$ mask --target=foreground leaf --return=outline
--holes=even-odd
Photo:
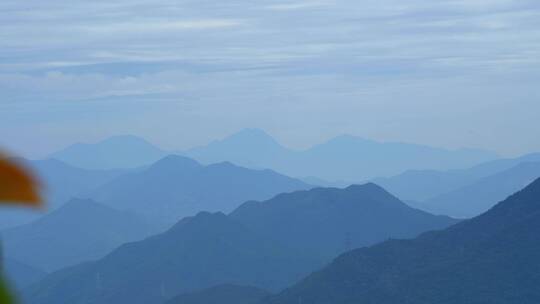
[[[39,184],[36,178],[24,167],[13,160],[0,156],[0,204],[18,204],[36,207],[40,206],[42,201],[39,192]]]
[[[18,204],[36,207],[40,206],[42,201],[39,191],[39,184],[35,178],[21,165],[7,158],[0,156],[0,204]],[[13,297],[10,293],[0,272],[0,304],[10,304],[14,303]]]

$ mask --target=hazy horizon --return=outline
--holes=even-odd
[[[141,139],[152,145],[168,153],[177,153],[197,148],[202,148],[213,143],[225,140],[235,135],[240,134],[244,131],[251,130],[261,131],[266,135],[275,140],[277,144],[291,151],[305,151],[317,146],[325,144],[334,139],[342,137],[352,137],[363,140],[379,143],[392,143],[416,145],[451,151],[468,150],[476,150],[494,154],[502,158],[507,157],[516,157],[526,155],[530,153],[535,153],[538,151],[532,151],[521,154],[501,154],[496,151],[479,148],[467,147],[451,147],[437,146],[428,144],[402,141],[381,140],[345,133],[337,134],[321,140],[320,142],[315,142],[307,144],[301,146],[288,144],[280,140],[265,130],[258,128],[243,128],[218,138],[209,139],[205,142],[198,144],[184,146],[171,144],[160,144],[149,138],[135,134],[114,134],[89,140],[82,139],[78,141],[70,142],[60,145],[56,148],[52,148],[41,153],[34,153],[30,151],[11,149],[5,150],[2,152],[13,153],[22,157],[36,160],[48,158],[55,153],[78,144],[87,144],[92,145],[116,138],[134,138]],[[7,145],[1,148],[10,147]]]
[[[75,142],[93,142],[117,134],[135,134],[167,149],[185,149],[227,136],[245,127],[262,128],[288,147],[304,148],[341,134],[350,134],[380,141],[408,142],[447,148],[471,147],[493,151],[507,157],[540,150],[540,134],[534,131],[540,118],[540,90],[536,82],[540,75],[540,4],[528,0],[438,1],[416,0],[405,3],[394,0],[360,2],[349,0],[251,2],[239,0],[218,3],[205,1],[137,1],[114,0],[105,2],[57,1],[45,5],[35,1],[1,1],[0,10],[6,13],[0,22],[4,30],[0,36],[0,85],[3,95],[0,105],[0,145],[15,152],[41,156]]]
[[[26,304],[282,304],[419,303],[442,304],[540,304],[540,24],[540,0],[131,0],[1,0],[0,5],[0,303],[11,303],[11,293]]]

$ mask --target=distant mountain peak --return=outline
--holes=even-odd
[[[193,216],[190,216],[183,218],[175,224],[169,229],[169,233],[174,233],[174,231],[182,231],[188,227],[192,228],[192,229],[197,227],[206,229],[210,228],[211,229],[217,225],[221,226],[228,223],[230,221],[224,213],[220,212],[214,212],[202,211]]]
[[[152,163],[165,155],[164,151],[148,142],[147,140],[133,135],[120,135],[107,138],[94,143],[77,143],[69,146],[51,155],[50,157],[64,162],[73,166],[89,169],[102,169],[133,168],[138,167]]]
[[[281,145],[271,136],[262,129],[251,128],[247,128],[239,131],[217,142],[223,143],[240,144],[251,146],[249,145],[277,146],[281,147]]]
[[[268,133],[261,129],[257,128],[245,128],[237,132],[233,135],[231,136],[243,136],[250,137],[248,136],[259,137],[266,137],[271,138],[271,137]]]
[[[159,160],[150,166],[150,169],[179,169],[194,168],[198,168],[202,166],[201,164],[194,160],[190,158],[178,155],[172,154],[164,157]]]
[[[381,192],[388,193],[384,188],[372,182],[367,182],[369,183],[359,184],[353,184],[347,187],[346,188],[346,189],[351,190],[355,190],[372,191],[376,191]]]
[[[377,184],[371,182],[360,185],[355,184],[348,186],[345,190],[356,194],[362,197],[366,197],[368,196],[373,199],[389,201],[401,201],[396,197],[385,189]]]
[[[341,188],[325,187],[317,187],[306,190],[300,190],[288,193],[282,193],[268,201],[284,199],[306,197],[316,197],[327,198],[329,195],[334,196],[339,196],[348,195],[350,200],[361,200],[366,198],[389,201],[399,201],[399,199],[394,196],[379,185],[369,182],[371,183],[359,184],[354,184],[342,189]],[[256,205],[262,202],[250,201],[246,205]],[[329,200],[325,199],[325,203]]]
[[[203,221],[208,222],[206,221],[221,220],[228,220],[227,216],[222,212],[216,212],[202,211],[193,216],[189,216],[182,219],[178,222],[178,224],[183,223],[182,225]]]

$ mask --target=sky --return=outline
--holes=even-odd
[[[63,0],[1,0],[0,8],[0,147],[31,157],[40,157],[75,142],[94,142],[112,135],[127,134],[139,135],[166,149],[183,149],[203,144],[247,127],[264,129],[285,145],[294,148],[305,148],[342,133],[383,141],[411,142],[449,148],[480,148],[511,156],[540,150],[540,84],[540,3],[536,0],[307,0],[273,1],[234,0],[220,1],[117,0],[97,1]]]

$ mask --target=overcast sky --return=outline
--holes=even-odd
[[[507,156],[540,150],[540,2],[536,0],[293,0],[289,1],[215,0],[170,1],[164,0],[51,1],[33,0],[1,0],[0,8],[0,145],[28,156],[38,157],[76,141],[96,141],[111,135],[124,134],[139,135],[165,148],[180,149],[202,144],[246,127],[261,127],[289,147],[303,148],[343,133],[384,141],[405,141],[451,148],[472,147],[492,150]]]

